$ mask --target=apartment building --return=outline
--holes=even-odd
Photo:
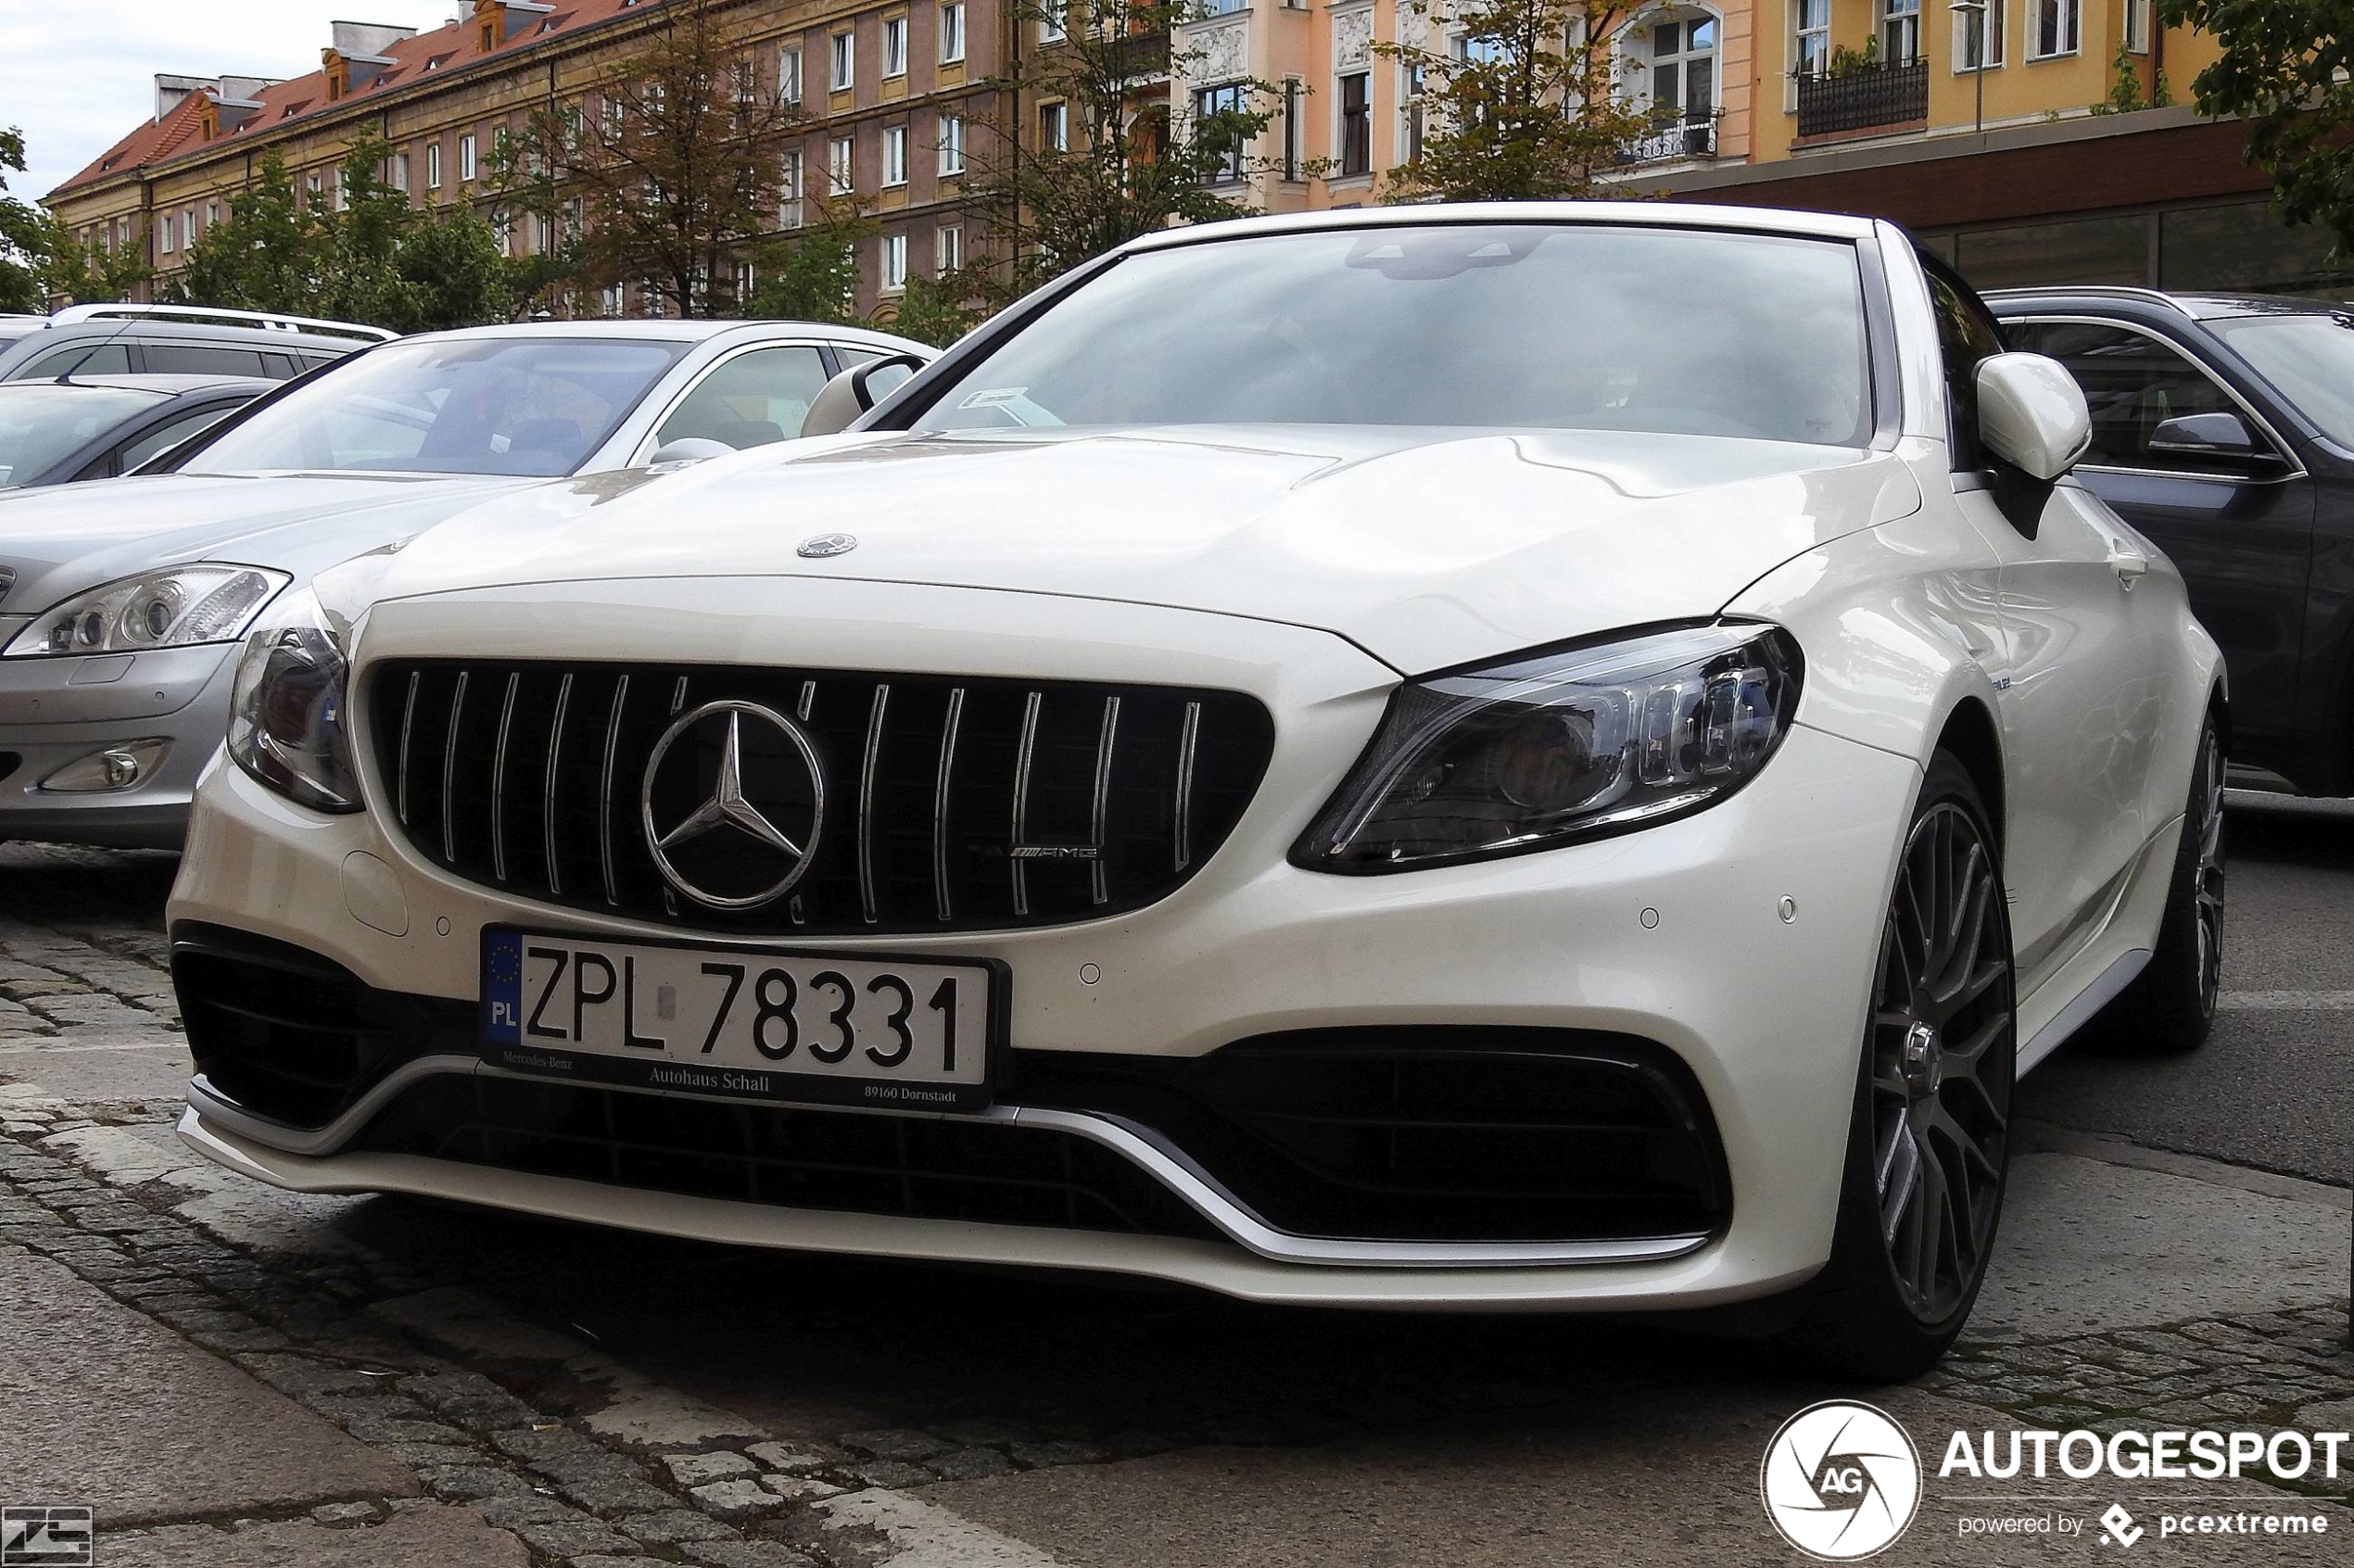
[[[476,204],[520,257],[552,243],[542,224],[501,212],[487,183],[494,148],[539,107],[594,107],[599,88],[664,20],[668,0],[471,0],[467,12],[436,31],[335,22],[318,72],[284,82],[236,76],[158,76],[154,117],[44,199],[84,241],[143,248],[162,286],[184,267],[187,248],[254,180],[267,154],[282,156],[312,201],[338,201],[339,164],[353,140],[373,133],[393,146],[385,177],[419,205]],[[801,106],[803,117],[784,150],[786,182],[773,234],[791,231],[821,193],[851,198],[878,220],[879,233],[861,244],[859,308],[886,314],[908,278],[962,262],[966,236],[961,191],[968,125],[990,114],[1004,33],[996,0],[720,0],[721,20],[763,86]],[[598,303],[633,314],[647,307],[635,286]]]

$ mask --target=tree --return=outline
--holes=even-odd
[[[74,302],[111,302],[124,299],[151,275],[144,259],[145,234],[137,247],[110,247],[103,243],[83,246],[68,227],[40,207],[8,195],[7,172],[22,173],[27,168],[24,139],[19,129],[0,129],[0,311],[44,313],[57,297]]]
[[[2354,253],[2354,34],[2346,0],[2159,0],[2163,24],[2201,28],[2219,41],[2222,54],[2193,82],[2196,107],[2205,116],[2238,116],[2248,121],[2247,156],[2273,183],[2276,208],[2291,224],[2316,224],[2334,235],[2339,255]]]
[[[859,322],[854,297],[859,276],[856,257],[857,245],[880,231],[847,199],[812,198],[818,217],[791,236],[766,243],[755,254],[756,289],[741,305],[745,315],[761,318],[847,323]]]
[[[1457,46],[1436,51],[1404,42],[1377,43],[1373,49],[1419,77],[1424,125],[1418,154],[1389,172],[1388,200],[1535,200],[1595,196],[1602,187],[1602,177],[1622,164],[1625,149],[1651,128],[1651,114],[1625,92],[1616,38],[1632,14],[1632,5],[1565,0],[1471,0],[1449,6],[1436,0],[1404,0],[1420,35],[1451,34]]]
[[[364,136],[350,145],[341,166],[337,202],[305,201],[279,154],[266,156],[255,184],[231,198],[229,216],[207,229],[189,247],[187,269],[173,287],[179,302],[356,321],[407,333],[510,320],[516,305],[518,272],[487,222],[465,207],[421,212],[382,178],[388,145]]]
[[[1021,29],[1047,21],[1064,27],[1064,40],[1018,58],[1015,71],[984,83],[1015,106],[1060,100],[1064,145],[1044,145],[1044,130],[1026,138],[1001,110],[967,133],[965,193],[981,232],[974,260],[951,285],[953,293],[1002,302],[1134,238],[1171,225],[1236,217],[1254,209],[1212,187],[1254,171],[1247,147],[1272,122],[1272,86],[1256,80],[1238,84],[1215,108],[1170,116],[1167,83],[1198,57],[1198,50],[1172,49],[1171,32],[1198,12],[1185,0],[1009,0],[1008,12]]]
[[[777,227],[782,180],[781,144],[801,113],[761,82],[754,60],[721,27],[718,0],[675,0],[642,50],[617,65],[592,114],[577,104],[537,110],[503,148],[494,146],[490,178],[507,200],[576,240],[579,278],[594,287],[639,283],[668,310],[686,317],[728,315],[734,310],[734,260],[747,247]]]
[[[950,345],[977,324],[978,315],[959,302],[956,284],[912,274],[907,281],[895,315],[888,323],[878,323],[901,336],[939,347]]]

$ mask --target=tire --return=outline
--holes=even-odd
[[[2202,730],[2159,933],[2150,962],[2104,1015],[2101,1043],[2113,1051],[2151,1055],[2180,1054],[2202,1046],[2210,1032],[2220,995],[2225,872],[2223,795],[2226,765],[2219,728],[2211,714]]]
[[[1806,1358],[1840,1375],[1882,1382],[1910,1379],[1936,1364],[1968,1320],[1993,1246],[2006,1176],[2016,1036],[2013,955],[1998,854],[1985,810],[1967,772],[1949,754],[1932,759],[1912,817],[1882,932],[1853,1105],[1832,1252],[1786,1342]]]

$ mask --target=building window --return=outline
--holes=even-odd
[[[936,271],[943,275],[954,273],[962,268],[964,256],[962,225],[947,224],[940,227],[936,234]]]
[[[2151,0],[2127,0],[2125,19],[2125,40],[2128,50],[2137,55],[2150,52]]]
[[[209,203],[206,212],[205,226],[209,230],[221,221],[221,209],[220,202]]]
[[[160,227],[158,243],[160,253],[168,255],[173,253],[176,248],[175,234],[177,226],[175,215],[166,214]]]
[[[310,209],[315,211],[324,205],[324,189],[323,175],[313,171],[307,179],[307,191]]]
[[[831,195],[838,197],[851,195],[854,188],[853,159],[854,145],[851,137],[843,136],[831,139],[829,153],[829,171]]]
[[[1981,63],[1980,41],[1984,41],[1983,62],[1987,70],[2002,67],[2006,57],[2006,0],[1978,0],[1977,6],[1954,11],[1954,55],[1956,73],[1978,70]]]
[[[1061,8],[1062,0],[1044,0],[1039,25],[1039,38],[1041,44],[1063,42],[1067,37],[1067,19]]]
[[[405,194],[410,190],[411,167],[410,155],[406,152],[394,154],[389,162],[389,183],[392,189]]]
[[[804,169],[804,154],[798,147],[785,151],[781,158],[779,226],[788,230],[801,225]]]
[[[1219,114],[1247,111],[1247,86],[1242,82],[1196,90],[1193,102],[1195,120],[1196,127]],[[1219,163],[1208,172],[1210,183],[1229,183],[1242,179],[1244,172],[1244,148],[1238,138],[1223,151]]]
[[[907,71],[907,19],[904,15],[887,18],[882,21],[882,76],[886,79],[904,77]]]
[[[462,134],[459,141],[459,178],[462,183],[474,181],[477,174],[476,139],[474,133]]]
[[[546,214],[535,214],[529,234],[528,253],[535,255],[552,252],[556,248],[554,219]]]
[[[882,239],[881,287],[886,291],[903,290],[906,283],[908,252],[907,236],[903,233],[887,234]]]
[[[501,253],[512,254],[513,243],[513,214],[507,209],[502,208],[494,210],[492,217],[492,229]]]
[[[1408,62],[1400,67],[1400,149],[1405,162],[1413,162],[1421,157],[1424,134],[1424,72],[1420,63]]]
[[[740,306],[750,299],[756,291],[757,279],[755,264],[749,260],[739,260],[735,267],[735,302]]]
[[[1371,173],[1371,123],[1370,72],[1352,72],[1340,77],[1340,109],[1341,119],[1340,173],[1343,178]]]
[[[800,45],[787,45],[779,51],[778,98],[785,107],[797,108],[802,103],[804,95],[803,52]]]
[[[907,128],[904,126],[892,126],[884,128],[882,139],[882,184],[885,188],[903,186],[907,183]]]
[[[1796,76],[1820,79],[1829,73],[1830,48],[1830,0],[1795,0],[1792,69]]]
[[[437,141],[428,145],[425,153],[426,186],[427,190],[439,190],[443,183],[442,146]]]
[[[1240,12],[1248,8],[1249,0],[1204,0],[1203,14],[1209,16],[1218,16]]]
[[[1917,62],[1921,53],[1920,24],[1920,0],[1882,0],[1880,21],[1881,58],[1890,65],[1905,65]]]
[[[951,0],[941,6],[939,19],[940,62],[943,64],[959,63],[965,59],[965,6],[962,0]]]
[[[1663,121],[1703,122],[1714,117],[1718,23],[1712,15],[1657,22],[1650,28],[1651,93],[1653,119]],[[1919,0],[1904,0],[1917,6]]]
[[[1068,150],[1068,107],[1066,102],[1057,101],[1039,106],[1039,150],[1059,152]]]
[[[2034,26],[2031,58],[2046,58],[2078,54],[2081,43],[2082,0],[2029,0],[2034,7]]]
[[[964,120],[959,114],[943,113],[939,118],[939,173],[944,177],[962,175],[964,170]]]
[[[603,288],[601,304],[605,317],[617,319],[623,315],[626,308],[626,286],[614,284]]]
[[[846,32],[832,34],[829,41],[830,57],[829,89],[835,92],[848,91],[854,82],[854,34]]]

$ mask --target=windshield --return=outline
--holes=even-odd
[[[338,470],[535,476],[568,475],[588,460],[685,348],[680,343],[513,336],[397,344],[354,356],[229,429],[180,467],[191,474]]]
[[[0,489],[24,485],[44,474],[53,465],[158,400],[161,394],[133,389],[20,383],[0,386]]]
[[[1871,404],[1858,262],[1849,243],[1667,228],[1459,224],[1275,234],[1133,254],[1083,285],[938,394],[914,425],[933,431],[1035,426],[1252,423],[1556,428],[1681,433],[1862,446],[1870,439]]]
[[[2288,400],[2340,446],[2354,447],[2354,316],[2316,312],[2213,320],[2208,326]]]

